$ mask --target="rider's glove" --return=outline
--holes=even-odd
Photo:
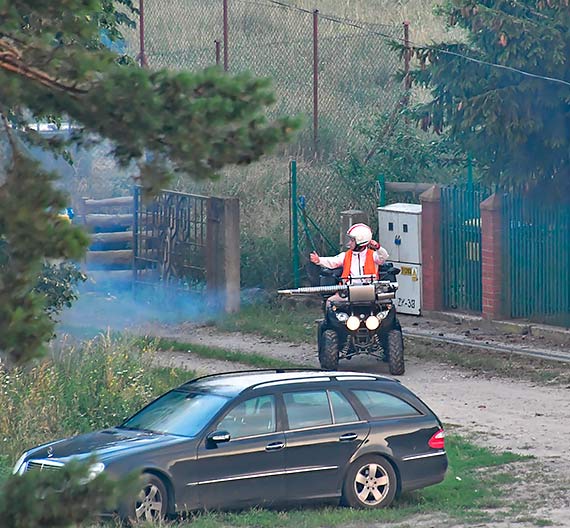
[[[380,244],[376,241],[375,240],[371,240],[368,245],[370,249],[375,250],[379,249],[380,248]]]

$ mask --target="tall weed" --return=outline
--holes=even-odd
[[[32,367],[0,371],[0,477],[5,474],[20,452],[27,448],[59,438],[118,424],[152,399],[168,389],[191,377],[191,373],[174,369],[157,368],[153,366],[153,344],[141,348],[125,338],[113,339],[106,335],[77,346],[62,345],[54,348],[50,357]]]

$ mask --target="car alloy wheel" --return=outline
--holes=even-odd
[[[167,507],[167,496],[165,487],[162,481],[157,476],[147,474],[143,476],[145,483],[136,500],[134,506],[134,516],[136,522],[156,521],[164,519]]]
[[[394,470],[389,462],[385,458],[378,456],[366,456],[354,462],[348,471],[344,486],[343,495],[343,499],[349,506],[357,508],[382,508],[388,506],[393,500],[396,494],[397,484],[397,479]]]

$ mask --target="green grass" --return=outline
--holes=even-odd
[[[284,300],[273,303],[245,305],[238,313],[229,315],[215,324],[221,330],[235,332],[253,333],[276,339],[284,340],[297,343],[313,343],[316,338],[316,327],[315,320],[322,317],[322,309],[316,303],[308,304],[291,300]]]
[[[409,522],[414,525],[413,520],[416,515],[437,515],[439,519],[449,517],[466,522],[482,522],[493,519],[493,511],[503,506],[505,499],[505,486],[512,478],[512,466],[505,470],[500,467],[522,461],[524,457],[509,453],[495,453],[475,445],[457,435],[450,435],[446,441],[450,466],[446,478],[441,484],[418,491],[404,494],[389,509],[364,511],[338,507],[313,505],[302,509],[291,509],[282,511],[255,509],[238,513],[215,513],[199,514],[192,518],[190,522],[182,522],[181,526],[192,526],[192,528],[212,528],[220,526],[268,528],[280,527],[287,528],[312,528],[353,525],[368,525],[372,523],[394,523]]]
[[[144,337],[137,340],[138,346],[151,346],[155,347],[159,350],[169,350],[185,352],[190,352],[195,355],[203,358],[214,359],[239,363],[257,368],[267,368],[271,369],[284,368],[303,368],[303,365],[297,365],[288,361],[271,358],[257,353],[250,353],[194,344],[185,343],[177,340],[164,338],[152,338]]]

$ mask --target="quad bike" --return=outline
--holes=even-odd
[[[357,277],[360,283],[339,284],[341,270],[322,270],[320,277],[321,286],[301,288],[289,290],[279,290],[280,294],[293,295],[322,294],[324,318],[318,322],[318,353],[321,369],[336,370],[340,359],[350,359],[357,355],[365,354],[387,362],[391,375],[401,375],[405,372],[404,357],[404,347],[401,328],[393,301],[398,287],[396,275],[401,271],[391,265],[385,265],[380,268],[379,281],[372,277]],[[339,293],[340,299],[326,300],[335,293]]]

